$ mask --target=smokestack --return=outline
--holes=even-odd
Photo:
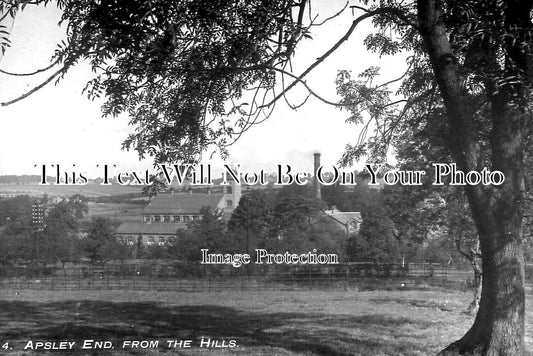
[[[314,158],[314,181],[313,179],[314,185],[314,195],[316,199],[321,199],[321,185],[317,178],[317,172],[321,164],[320,161],[321,154],[319,153],[315,153],[313,154]]]

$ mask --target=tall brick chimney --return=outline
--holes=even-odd
[[[314,173],[313,171],[314,177],[313,181],[314,185],[314,197],[317,199],[321,199],[321,185],[317,178],[317,172],[321,164],[320,161],[321,154],[319,153],[315,153],[313,154],[314,158]]]

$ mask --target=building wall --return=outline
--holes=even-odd
[[[145,246],[153,246],[158,245],[162,246],[176,243],[177,239],[175,235],[148,234],[138,234],[133,233],[129,234],[117,234],[116,238],[118,242],[126,244],[130,246],[135,246],[139,244],[139,243]]]
[[[223,186],[223,190],[224,194],[222,199],[218,204],[217,208],[226,212],[233,212],[237,207],[242,196],[242,188],[240,184],[237,184],[232,180],[229,185]]]
[[[149,214],[142,214],[142,221],[146,223],[177,223],[175,222],[186,223],[201,219],[201,213],[194,214],[190,213],[188,214],[163,214],[159,215]]]
[[[140,243],[147,246],[159,244],[159,245],[172,244],[176,242],[176,234],[153,234],[141,232],[141,231],[133,231],[125,233],[124,232],[116,234],[118,241],[132,246]],[[202,217],[200,211],[180,214],[165,213],[161,214],[152,214],[144,213],[139,217],[142,222],[148,224],[180,224],[175,228],[185,228],[186,224],[192,221],[199,221]],[[241,186],[232,181],[229,185],[223,186],[224,192],[217,205],[213,207],[225,213],[232,213],[238,205],[242,194]]]

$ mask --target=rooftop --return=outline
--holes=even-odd
[[[361,213],[359,212],[342,212],[338,210],[334,209],[332,210],[328,210],[324,211],[325,214],[330,217],[345,225],[349,222],[353,220],[354,220],[359,223],[363,222],[362,221]]]
[[[142,214],[198,214],[203,207],[207,207],[216,208],[219,203],[223,198],[223,194],[218,193],[206,194],[197,193],[189,194],[173,193],[175,194],[161,194],[153,197],[151,201],[144,209]]]
[[[186,223],[155,223],[133,222],[124,222],[116,229],[115,233],[118,234],[149,235],[147,234],[158,235],[175,235],[178,229],[183,229],[186,225]]]

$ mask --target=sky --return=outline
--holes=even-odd
[[[101,101],[91,101],[82,95],[82,89],[93,75],[87,63],[80,63],[69,71],[63,80],[56,85],[52,83],[25,99],[7,107],[0,107],[0,174],[40,174],[41,165],[59,164],[66,171],[77,170],[92,178],[101,174],[101,165],[117,165],[116,171],[142,171],[153,168],[152,160],[148,159],[140,161],[136,152],[121,151],[121,143],[133,129],[125,116],[117,118],[103,118],[100,111]],[[355,143],[361,128],[345,122],[348,113],[311,98],[304,106],[295,111],[280,101],[270,119],[248,131],[230,150],[230,158],[224,163],[217,154],[210,160],[206,157],[203,163],[210,163],[215,169],[225,164],[240,165],[243,171],[274,171],[277,164],[287,164],[299,171],[312,171],[312,153],[321,152],[323,165],[337,165],[347,143]],[[11,46],[0,60],[0,69],[12,72],[29,72],[47,66],[56,46],[65,36],[65,28],[58,25],[60,11],[52,6],[29,6],[17,16],[10,35]],[[380,65],[383,71],[383,81],[398,77],[405,62],[402,58],[382,58],[367,52],[362,44],[363,37],[372,29],[368,21],[357,30],[343,46],[308,76],[308,84],[322,96],[332,101],[337,101],[334,82],[337,70],[346,69],[356,74],[372,65]],[[342,15],[313,32],[313,39],[300,44],[294,63],[295,73],[301,72],[345,33],[355,17],[348,8]],[[21,77],[8,76],[0,73],[0,102],[10,100],[32,88],[47,76]],[[320,0],[313,3],[321,19],[330,16],[344,7],[345,2],[333,0]]]

